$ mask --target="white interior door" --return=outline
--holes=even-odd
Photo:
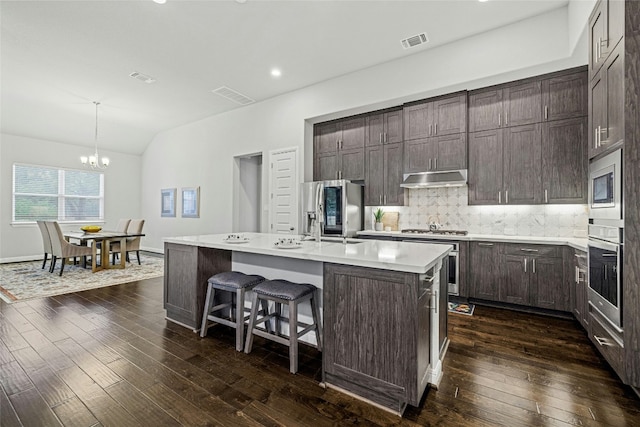
[[[279,150],[270,152],[270,207],[269,211],[270,233],[294,234],[298,234],[298,193],[299,187],[298,183],[297,162],[297,148],[289,148],[291,149]]]

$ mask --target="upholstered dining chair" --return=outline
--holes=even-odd
[[[54,272],[56,262],[58,257],[62,259],[62,264],[60,268],[60,276],[62,275],[65,265],[65,261],[69,258],[74,258],[79,256],[83,256],[83,267],[86,267],[86,257],[92,255],[92,248],[88,246],[84,246],[72,244],[66,240],[58,223],[54,221],[48,221],[45,223],[51,238],[52,254],[53,256],[49,272]]]
[[[140,251],[140,245],[141,237],[133,237],[131,238],[127,238],[126,243],[126,261],[130,262],[129,256],[129,252],[135,251],[139,266],[141,263],[139,251]],[[128,223],[127,233],[137,234],[142,233],[143,228],[145,220],[141,219],[133,219]],[[110,249],[112,252],[112,264],[115,264],[117,255],[120,251],[120,242],[115,242],[111,245]]]
[[[44,252],[44,257],[42,267],[44,269],[48,258],[48,254],[52,254],[52,246],[50,237],[49,232],[45,223],[45,221],[39,220],[36,221],[41,233],[43,242]],[[53,254],[52,257],[53,259]]]
[[[119,232],[126,232],[128,227],[131,220],[129,219],[120,219],[114,231]],[[97,242],[97,246],[98,250],[102,250],[102,242]]]

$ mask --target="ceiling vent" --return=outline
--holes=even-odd
[[[155,83],[156,79],[150,76],[134,71],[129,76],[135,79],[143,82],[148,84]]]
[[[408,49],[428,42],[428,38],[426,33],[421,33],[419,34],[408,38],[400,41],[404,49]]]
[[[247,105],[255,102],[256,101],[236,91],[225,86],[216,89],[212,91],[214,93],[220,96],[242,105]]]

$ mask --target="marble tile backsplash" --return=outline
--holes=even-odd
[[[399,229],[414,228],[427,228],[431,221],[437,222],[445,229],[466,230],[470,233],[477,234],[558,237],[576,237],[583,238],[587,237],[588,212],[587,205],[524,205],[468,206],[468,187],[459,187],[420,189],[408,189],[408,205],[401,207],[381,207],[384,211],[399,212]],[[372,212],[376,207],[365,207],[365,229],[373,229]]]

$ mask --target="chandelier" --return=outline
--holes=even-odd
[[[109,165],[110,161],[109,158],[105,157],[100,158],[98,154],[97,141],[98,143],[98,107],[101,103],[94,101],[95,106],[96,110],[95,129],[95,134],[94,138],[95,142],[95,150],[93,155],[87,156],[81,156],[81,160],[82,164],[86,167],[90,167],[94,169],[106,169]]]

